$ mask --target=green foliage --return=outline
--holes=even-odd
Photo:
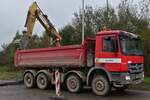
[[[34,35],[30,38],[29,43],[27,47],[27,49],[32,49],[39,48],[43,48],[50,47],[51,46],[50,39],[50,38],[46,32],[43,32],[43,34],[40,38],[38,35]]]
[[[75,44],[79,44],[81,41],[81,34],[80,34],[76,32],[74,27],[72,25],[68,25],[66,26],[59,31],[63,39],[61,42],[62,45],[68,45]]]
[[[13,43],[14,40],[20,37],[19,32],[18,30],[16,33],[16,35],[11,43],[7,44],[4,44],[2,45],[3,51],[0,52],[0,65],[6,65],[10,67],[11,68],[13,68],[14,64],[14,56],[16,48],[14,44]]]
[[[140,34],[142,39],[142,46],[144,53],[145,67],[145,71],[150,71],[150,29],[146,29],[148,30],[142,30],[144,31]]]
[[[50,39],[50,38],[46,32],[44,32],[42,37],[39,39],[41,39],[40,44],[41,44],[40,47],[50,47],[51,46]]]
[[[17,70],[13,70],[13,71],[9,69],[11,68],[4,66],[0,66],[0,80],[16,80],[21,79],[21,72]]]
[[[40,41],[41,43],[40,37],[36,36],[38,35],[33,35],[29,42],[28,47],[28,49],[40,48],[41,46],[40,45]]]
[[[10,44],[7,46],[6,46],[4,51],[2,51],[0,55],[1,55],[1,64],[5,65],[9,65],[7,66],[12,67],[13,65],[13,60],[15,51],[15,47],[12,43]]]
[[[93,31],[94,25],[93,21],[94,15],[93,17],[94,13],[93,15],[94,11],[93,8],[90,6],[86,6],[85,11],[85,20],[84,18],[85,22],[84,24],[85,26],[85,34],[86,32],[85,37],[91,35],[95,34],[94,33],[94,29]],[[74,13],[74,17],[75,17],[73,20],[73,27],[74,27],[76,32],[81,34],[82,32],[82,27],[81,29],[82,25],[82,10],[80,9],[79,13]]]

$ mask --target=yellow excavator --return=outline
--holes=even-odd
[[[20,45],[22,49],[26,49],[30,39],[32,36],[33,31],[36,20],[40,22],[40,23],[44,28],[47,34],[50,36],[51,40],[52,41],[50,41],[52,45],[58,47],[60,46],[60,42],[62,38],[56,30],[55,28],[48,18],[48,16],[43,13],[42,10],[41,10],[36,2],[33,2],[33,3],[29,8],[26,20],[25,26],[26,30],[24,32],[23,30],[23,35],[20,40]]]

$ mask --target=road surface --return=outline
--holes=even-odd
[[[0,100],[51,100],[50,98],[55,95],[55,93],[54,89],[48,90],[31,89],[27,89],[22,85],[17,85],[15,86],[8,86],[0,87]],[[118,93],[120,92],[114,91],[112,92],[111,96],[106,97],[102,97],[96,96],[92,93],[90,89],[86,89],[81,93],[79,93],[73,94],[66,91],[63,91],[63,93],[68,99],[69,100],[150,100],[150,92],[138,91],[129,90],[123,93]]]

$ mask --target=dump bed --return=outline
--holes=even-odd
[[[27,67],[31,68],[32,67],[36,68],[39,67],[39,68],[46,67],[76,67],[80,67],[84,66],[85,52],[84,46],[80,45],[73,45],[71,46],[64,46],[60,47],[46,48],[39,49],[23,50],[17,50],[15,56],[15,63],[16,67],[21,67],[19,68]]]

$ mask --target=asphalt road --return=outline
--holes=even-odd
[[[6,86],[0,87],[0,100],[51,100],[50,98],[53,96],[55,96],[55,92],[54,89],[50,90],[46,90],[32,89],[27,89],[22,85],[17,85],[15,86]],[[139,91],[129,90],[123,93],[117,92],[118,91],[113,91],[111,95],[107,97],[102,97],[96,96],[92,93],[90,89],[86,89],[81,93],[79,93],[73,94],[66,91],[63,91],[63,93],[68,99],[69,100],[150,100],[150,92]]]

